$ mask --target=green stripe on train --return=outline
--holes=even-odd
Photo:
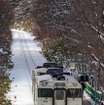
[[[99,101],[100,102],[102,98],[102,94],[96,91],[95,90],[95,89],[91,87],[88,83],[85,83],[86,89],[85,87],[85,91],[89,94],[90,94],[91,98],[95,101]]]

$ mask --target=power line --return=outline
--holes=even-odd
[[[29,50],[28,46],[26,42],[26,40],[24,36],[25,35],[22,35],[26,46],[27,48],[27,50],[30,56],[32,62],[35,67],[36,67],[36,65],[32,56]]]
[[[21,48],[23,49],[21,49],[23,53],[27,67],[31,78],[32,79],[31,71],[29,66],[28,61],[26,57],[24,49],[23,44],[21,37],[20,36]]]
[[[32,79],[32,75],[31,71],[33,71],[31,69],[27,58],[26,55],[24,48],[24,44],[23,46],[24,43],[22,42],[25,42],[25,45],[27,49],[29,55],[34,66],[35,66],[35,63],[29,50],[28,46],[26,42],[26,39],[24,37],[23,39],[24,35],[23,37],[24,32],[23,34],[19,32],[18,34],[19,38],[19,43],[20,41],[19,45],[20,43],[20,50],[23,55],[27,68],[27,69],[29,73],[31,81]],[[31,91],[32,94],[32,89],[29,79],[27,77],[28,83],[28,85]],[[32,99],[34,100],[33,93],[32,95]],[[33,102],[34,102],[34,101],[33,100]],[[22,37],[21,37],[21,36],[22,36]]]

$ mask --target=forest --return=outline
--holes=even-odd
[[[95,71],[97,73],[98,85],[98,89],[100,89],[104,87],[103,83],[104,79],[103,75],[104,73],[104,9],[103,4],[104,6],[104,1],[102,0],[99,1],[97,0],[50,0],[52,1],[47,0],[41,1],[43,0],[36,0],[31,4],[33,4],[32,15],[34,24],[33,28],[33,32],[37,35],[39,40],[41,40],[42,44],[43,53],[48,60],[53,62],[55,61],[60,63],[58,64],[61,64],[68,59],[75,59],[80,60],[78,59],[84,60],[88,63],[89,67],[89,72]]]
[[[11,80],[9,78],[9,72],[13,67],[13,63],[11,59],[12,54],[11,49],[12,41],[12,34],[11,30],[12,28],[23,29],[27,31],[31,31],[35,37],[36,36],[37,36],[35,40],[37,40],[41,42],[42,53],[47,59],[47,60],[52,62],[56,62],[61,65],[66,61],[69,59],[76,60],[85,60],[89,66],[89,72],[95,71],[97,74],[98,83],[98,87],[96,87],[100,90],[104,90],[104,57],[104,0],[51,0],[1,0],[0,3],[0,59],[0,101],[1,105],[11,105],[11,101],[7,99],[6,98],[5,93],[9,92]]]

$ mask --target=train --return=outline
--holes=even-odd
[[[37,105],[83,105],[83,90],[82,86],[77,79],[73,77],[74,76],[70,75],[70,73],[65,71],[61,68],[57,67],[38,67],[40,68],[35,68],[32,73],[32,79],[33,77],[32,84],[32,90],[34,98],[34,104]]]

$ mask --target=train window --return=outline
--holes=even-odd
[[[38,91],[38,97],[52,97],[53,95],[53,90],[49,88],[39,88]]]
[[[48,68],[51,67],[57,67],[59,66],[55,63],[44,63],[43,66],[44,67]]]
[[[40,72],[39,75],[43,75],[47,73],[44,73]]]
[[[47,74],[55,74],[53,73],[58,74],[63,74],[63,70],[59,68],[51,68],[53,69],[48,69],[47,72]]]
[[[82,90],[80,89],[75,89],[74,97],[78,98],[82,97]]]
[[[74,93],[75,89],[68,89],[67,92],[67,97],[72,98],[74,97]]]
[[[56,90],[56,99],[59,100],[63,100],[64,98],[64,90]]]
[[[78,98],[82,97],[82,90],[80,89],[68,89],[67,92],[67,97],[72,98]]]

